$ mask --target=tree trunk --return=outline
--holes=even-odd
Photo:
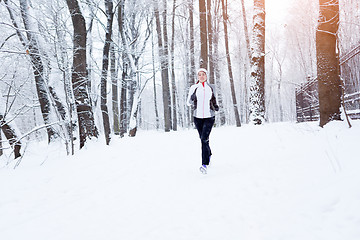
[[[157,98],[156,81],[156,76],[155,59],[155,50],[154,35],[152,35],[152,42],[151,40],[152,48],[152,63],[153,77],[152,75],[153,80],[153,84],[154,100],[155,117],[156,121],[156,129],[159,129],[160,127],[159,112],[158,114]]]
[[[190,86],[194,84],[197,80],[197,78],[195,75],[196,70],[195,67],[195,42],[194,23],[194,0],[190,0],[188,1],[189,15],[189,33],[190,31],[189,38],[190,45],[189,43],[190,69],[188,83],[188,88],[186,89],[186,93],[188,93]],[[188,119],[191,124],[193,120],[192,118],[192,114],[193,114],[190,108],[188,108],[189,110],[189,115],[188,113],[189,119]]]
[[[136,89],[136,91],[134,94],[134,101],[131,106],[132,106],[131,112],[130,115],[130,121],[129,128],[130,128],[129,132],[129,136],[131,137],[135,137],[137,132],[137,113],[138,115],[140,97],[139,89]]]
[[[227,23],[228,18],[227,13],[227,6],[225,6],[224,1],[225,0],[221,0],[222,4],[223,15],[223,19],[225,38],[225,44],[226,52],[228,67],[229,78],[231,90],[233,106],[234,110],[236,125],[238,127],[242,126],[241,125],[240,118],[238,110],[237,102],[236,98],[236,94],[235,90],[234,81],[232,70],[231,59],[230,57],[229,44],[228,36]]]
[[[103,49],[103,60],[102,64],[101,85],[101,108],[103,120],[103,124],[106,143],[106,145],[109,145],[111,137],[110,136],[111,131],[110,128],[109,116],[108,112],[107,101],[107,80],[109,64],[109,55],[110,47],[112,40],[111,41],[112,36],[112,32],[113,16],[114,16],[113,9],[113,4],[112,0],[105,0],[105,4],[107,20],[107,25],[106,30],[105,41]]]
[[[193,0],[189,0],[189,15],[190,39],[190,77],[189,81],[190,85],[194,84],[195,83],[197,78],[196,79],[195,72],[196,72],[195,65],[195,42],[194,23],[194,9]]]
[[[37,39],[32,30],[33,27],[30,20],[28,10],[29,8],[27,0],[20,0],[20,5],[21,13],[24,24],[26,30],[27,39],[27,43],[22,36],[20,32],[17,33],[22,43],[28,49],[26,49],[31,61],[35,80],[37,95],[39,100],[42,116],[45,124],[48,125],[50,124],[50,107],[51,105],[47,89],[47,84],[45,80],[44,73],[44,68],[40,53]],[[48,142],[52,142],[50,141],[57,135],[51,126],[46,127],[47,130]],[[7,1],[5,1],[16,31],[19,31],[16,22],[13,16],[12,12],[9,7]]]
[[[163,69],[164,71],[166,70],[168,86],[169,84],[170,77],[169,74],[169,65],[168,63],[171,58],[170,54],[169,53],[169,44],[167,26],[167,0],[163,0],[163,7],[164,9],[162,14],[163,18],[163,46],[164,51],[163,62],[165,69]],[[168,92],[169,98],[169,104],[168,108],[170,120],[170,129],[172,129],[173,125],[173,121],[171,113],[172,111],[171,100],[170,85],[169,88],[169,94]],[[176,106],[172,106],[175,107],[176,109]]]
[[[172,21],[172,27],[171,46],[170,50],[171,56],[171,72],[172,78],[171,76],[172,92],[172,107],[173,107],[172,129],[175,131],[177,131],[177,124],[178,126],[177,119],[177,100],[175,76],[174,63],[175,57],[174,59],[175,49],[174,51],[175,45],[175,16],[176,4],[176,0],[173,0],[173,4]]]
[[[123,69],[122,75],[121,86],[120,106],[120,137],[123,137],[127,131],[127,83],[126,79],[127,73],[127,69],[126,65]],[[125,64],[125,59],[124,62]]]
[[[339,0],[319,0],[320,8],[320,15],[316,35],[317,68],[318,80],[319,100],[320,122],[321,127],[333,120],[340,120],[341,92],[341,86],[339,72],[339,60],[336,51],[336,47],[339,24]]]
[[[158,40],[159,55],[160,59],[161,73],[163,92],[163,98],[164,114],[165,128],[165,132],[169,132],[171,128],[171,107],[170,94],[169,83],[168,68],[166,67],[167,55],[165,55],[164,50],[162,38],[162,34],[160,18],[158,4],[156,1],[154,2],[155,6],[154,12],[155,10],[156,25]]]
[[[252,54],[251,62],[252,68],[250,86],[250,94],[249,98],[250,106],[250,120],[253,124],[258,125],[264,123],[265,119],[265,0],[254,0],[253,35],[253,45],[251,50]]]
[[[225,124],[226,122],[225,111],[223,103],[223,95],[221,89],[221,81],[219,65],[219,53],[218,49],[219,43],[219,21],[215,19],[214,26],[214,31],[215,33],[213,38],[214,44],[214,52],[213,56],[215,60],[214,63],[214,73],[216,86],[218,91],[217,92],[217,99],[219,106],[220,124],[221,126]],[[218,19],[220,18],[215,18]]]
[[[75,99],[76,106],[78,117],[79,130],[80,142],[80,148],[82,148],[88,138],[94,137],[98,137],[98,131],[95,125],[94,118],[89,96],[87,90],[87,79],[88,79],[86,63],[86,31],[85,20],[81,12],[80,7],[77,0],[66,0],[71,16],[74,30],[73,43],[73,58],[72,79],[72,83]]]
[[[243,96],[245,108],[245,120],[247,124],[248,122],[248,103],[249,105],[248,98],[248,72],[247,68],[250,64],[251,58],[251,53],[250,40],[248,28],[246,12],[244,0],[241,0],[242,8],[243,21],[245,38],[246,42],[247,53],[248,59],[244,65],[244,77],[245,75],[244,82],[244,96]]]
[[[5,136],[8,140],[10,145],[13,147],[14,151],[15,159],[21,156],[20,151],[21,147],[21,143],[17,138],[16,134],[14,130],[4,119],[2,115],[0,115],[0,130],[2,130]],[[1,136],[0,138],[1,141]],[[1,131],[0,134],[1,135]]]
[[[251,57],[251,52],[250,41],[248,29],[246,13],[244,0],[241,0],[242,8],[243,23],[244,27],[244,32],[245,36],[246,44],[248,58],[250,61]]]
[[[214,33],[212,27],[212,16],[211,11],[212,9],[211,4],[212,0],[207,0],[207,31],[208,47],[209,47],[208,51],[209,69],[209,80],[210,84],[214,84],[215,83],[214,74],[214,65],[213,46],[213,37]]]
[[[208,69],[208,49],[207,30],[207,22],[206,15],[207,17],[206,4],[205,0],[199,0],[199,4],[200,24],[200,38],[201,50],[200,63],[200,67],[203,68]]]
[[[119,115],[119,106],[118,81],[116,67],[115,51],[114,46],[114,42],[111,42],[110,51],[110,68],[112,87],[112,101],[113,121],[113,128],[115,136],[120,134]]]
[[[126,78],[128,74],[127,75],[129,64],[129,60],[126,53],[125,54],[125,50],[122,55],[123,68],[122,69],[121,91],[120,102],[120,137],[124,137],[125,133],[127,132],[128,126],[128,121],[127,123],[128,115],[128,107],[127,98],[128,86]],[[121,0],[121,1],[118,7],[118,21],[119,33],[121,37],[121,40],[123,48],[126,49],[125,45],[126,45],[126,42],[124,38],[124,14],[125,0]]]

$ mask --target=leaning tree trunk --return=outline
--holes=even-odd
[[[156,25],[158,40],[159,55],[160,59],[161,73],[163,92],[163,98],[164,114],[165,128],[165,132],[169,132],[171,128],[171,104],[170,95],[168,70],[166,66],[166,60],[167,55],[165,55],[164,50],[162,38],[162,34],[160,18],[158,4],[155,0],[154,5],[155,3],[155,10],[154,8],[155,13]]]
[[[21,156],[20,151],[21,147],[21,143],[16,134],[14,129],[4,120],[3,115],[0,115],[0,130],[2,130],[5,136],[8,140],[10,145],[13,147],[14,151],[15,159]],[[1,131],[0,134],[1,136]],[[0,139],[1,141],[1,137]]]
[[[108,145],[109,145],[111,137],[110,136],[111,131],[110,128],[109,116],[107,104],[107,80],[109,64],[109,55],[110,47],[112,40],[111,41],[112,33],[112,27],[114,14],[113,11],[113,4],[112,0],[105,0],[105,4],[107,20],[107,25],[106,30],[105,41],[103,49],[103,60],[102,64],[101,85],[101,108],[103,120],[103,124],[106,143]]]
[[[323,126],[333,120],[340,120],[341,92],[341,85],[339,73],[339,60],[336,51],[336,47],[339,24],[339,0],[319,0],[320,8],[320,12],[319,23],[317,28],[316,37],[317,68],[318,80],[319,101],[320,121],[320,126]]]
[[[21,0],[20,5],[21,13],[24,24],[26,31],[27,39],[27,43],[26,41],[19,31],[15,20],[11,11],[8,5],[8,1],[6,0],[5,3],[6,4],[15,28],[20,39],[23,45],[27,47],[27,51],[26,51],[29,55],[33,70],[34,75],[37,94],[39,100],[42,116],[45,124],[49,126],[46,127],[47,130],[48,142],[51,142],[52,138],[54,138],[56,134],[52,127],[50,125],[51,121],[50,120],[50,101],[47,89],[47,85],[44,76],[44,68],[39,49],[37,40],[32,29],[34,26],[31,25],[31,23],[28,11],[29,8],[27,0]]]
[[[236,95],[234,83],[233,73],[232,72],[232,68],[230,56],[229,45],[228,35],[227,24],[228,17],[227,16],[227,10],[226,12],[227,5],[225,8],[224,0],[221,0],[222,4],[223,18],[224,29],[225,37],[225,44],[228,67],[228,70],[230,83],[232,99],[235,116],[236,124],[237,128],[241,126],[240,118],[238,110]]]
[[[78,117],[79,130],[80,142],[80,149],[84,146],[87,139],[93,137],[98,137],[98,131],[95,125],[94,117],[90,100],[87,90],[87,82],[88,74],[87,76],[86,55],[86,29],[85,20],[81,12],[80,7],[77,0],[66,0],[71,16],[74,30],[73,43],[73,56],[72,79],[72,85],[74,93],[75,100]]]
[[[264,124],[265,118],[265,0],[254,0],[253,32],[252,53],[251,63],[252,67],[250,86],[250,100],[249,98],[250,106],[250,122],[256,125]]]
[[[207,34],[207,21],[206,16],[207,18],[206,9],[206,4],[205,0],[199,0],[199,4],[200,24],[200,34],[201,52],[200,63],[200,67],[203,68],[207,69],[208,63],[208,50],[207,43],[208,45]]]

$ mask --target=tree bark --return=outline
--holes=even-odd
[[[124,65],[122,73],[121,86],[120,106],[120,137],[122,137],[126,134],[128,126],[127,123],[127,83],[126,79],[127,73],[127,67],[125,66]],[[125,59],[123,62],[125,63]]]
[[[121,86],[120,107],[120,137],[124,137],[125,133],[127,132],[128,126],[128,121],[127,123],[128,115],[128,105],[127,98],[128,86],[126,78],[128,74],[127,75],[128,70],[129,60],[126,53],[125,54],[126,49],[125,44],[126,46],[126,40],[125,42],[123,31],[124,33],[124,14],[125,0],[121,0],[121,1],[118,8],[118,23],[119,31],[121,38],[122,45],[125,50],[122,54],[122,60],[123,64],[122,73]]]
[[[167,55],[165,55],[164,50],[164,48],[162,38],[162,34],[160,18],[158,4],[155,0],[154,5],[155,3],[155,10],[154,8],[155,13],[156,25],[158,40],[159,55],[160,59],[161,73],[163,92],[163,98],[164,114],[165,128],[165,132],[169,132],[171,128],[171,104],[170,95],[169,82],[168,69],[166,66],[166,60]]]
[[[316,35],[317,70],[318,78],[319,103],[320,119],[320,125],[321,127],[333,120],[340,120],[341,92],[341,85],[339,73],[339,60],[336,51],[337,37],[339,25],[339,0],[319,0],[320,8],[319,24],[318,25]]]
[[[163,18],[163,45],[164,53],[163,62],[165,69],[162,69],[165,71],[166,69],[168,85],[169,85],[170,78],[169,73],[169,65],[168,63],[171,58],[169,51],[169,44],[167,26],[167,0],[163,0],[163,7],[164,9],[162,14]],[[169,105],[168,110],[170,113],[169,118],[170,116],[170,129],[174,128],[173,127],[173,120],[171,112],[172,112],[171,98],[170,85],[169,87]],[[172,106],[175,107],[176,109],[176,106]],[[176,118],[176,113],[175,116]]]
[[[102,64],[101,85],[101,108],[103,120],[103,124],[106,143],[106,145],[109,145],[111,137],[110,136],[111,131],[110,126],[108,110],[107,103],[107,80],[109,64],[109,55],[110,47],[112,40],[112,29],[114,13],[113,12],[113,4],[112,0],[105,0],[105,5],[107,21],[106,33],[105,37],[105,41],[103,49],[103,60]]]
[[[194,84],[197,80],[197,79],[195,75],[196,70],[195,67],[195,43],[194,22],[194,0],[188,0],[189,18],[189,57],[190,63],[188,83],[187,86],[186,93],[188,93],[190,86]],[[190,125],[193,122],[192,115],[193,114],[190,108],[187,109],[189,109],[188,114],[188,121]]]
[[[176,0],[173,0],[172,25],[172,29],[171,44],[170,48],[171,58],[171,68],[170,66],[171,71],[171,75],[172,95],[172,109],[173,113],[172,122],[172,129],[177,132],[177,124],[178,126],[177,119],[177,112],[178,114],[177,107],[177,96],[175,76],[174,61],[175,60],[174,55],[175,49],[174,51],[175,45],[175,16],[176,4]]]
[[[241,0],[242,8],[243,23],[244,27],[244,31],[246,43],[247,52],[248,60],[244,65],[244,77],[245,75],[244,82],[244,96],[243,96],[245,107],[245,120],[247,124],[248,122],[248,113],[247,109],[249,104],[248,91],[248,72],[247,68],[250,64],[251,58],[251,53],[250,40],[248,27],[247,20],[245,5],[244,0]]]
[[[201,48],[200,67],[203,68],[208,69],[208,48],[207,29],[207,21],[206,16],[207,18],[206,4],[205,0],[199,0],[200,27],[200,40]]]
[[[72,20],[74,30],[73,43],[73,56],[72,79],[72,83],[78,117],[79,130],[80,142],[80,149],[84,146],[87,139],[93,137],[98,137],[98,131],[95,125],[94,118],[89,96],[87,90],[87,78],[88,80],[86,61],[86,31],[85,20],[81,12],[80,7],[77,0],[66,0],[70,13]]]
[[[189,81],[190,85],[194,84],[196,82],[196,78],[195,73],[196,72],[195,67],[195,43],[194,24],[194,5],[193,0],[189,0],[189,25],[190,35],[189,33],[190,40],[189,38],[190,44],[190,73],[190,77]]]
[[[247,21],[245,6],[244,0],[241,0],[242,8],[243,23],[244,27],[244,32],[245,36],[246,44],[248,58],[250,61],[251,57],[251,52],[250,41],[248,28]]]
[[[156,119],[156,129],[159,129],[160,125],[159,114],[158,112],[157,99],[156,80],[155,82],[156,78],[155,59],[155,49],[154,51],[155,46],[154,42],[154,38],[152,36],[152,58],[153,76],[153,82],[154,100],[155,117]]]
[[[114,42],[111,42],[110,49],[110,68],[112,87],[112,101],[113,121],[113,128],[115,136],[120,134],[120,130],[119,117],[120,119],[119,112],[119,106],[118,81],[116,67],[116,62],[115,55]]]
[[[50,101],[47,90],[47,85],[44,76],[44,68],[41,57],[38,44],[36,37],[33,32],[29,17],[28,10],[28,4],[27,0],[20,0],[20,6],[21,14],[24,24],[26,30],[27,39],[22,35],[17,24],[11,9],[8,4],[8,0],[4,0],[5,3],[18,36],[23,46],[27,48],[26,51],[29,55],[33,70],[35,80],[35,84],[38,98],[43,119],[45,124],[48,125],[50,124]],[[51,126],[46,127],[47,130],[48,142],[52,142],[50,141],[57,135]]]
[[[3,115],[0,115],[0,130],[2,130],[5,136],[8,140],[10,145],[13,146],[15,159],[21,156],[20,151],[21,147],[21,143],[18,139],[17,141],[17,137],[14,129],[4,120]],[[0,138],[1,141],[1,136]],[[0,134],[1,135],[1,132]]]
[[[214,34],[212,26],[212,9],[211,4],[212,0],[207,0],[207,30],[208,48],[209,72],[208,70],[209,76],[209,80],[210,84],[214,84],[215,83],[214,74],[214,64],[213,45],[213,36]]]
[[[258,125],[263,124],[265,120],[265,0],[254,0],[254,6],[253,29],[253,33],[252,50],[251,48],[252,55],[251,62],[252,68],[250,86],[250,94],[249,98],[250,106],[250,120],[253,124]]]
[[[221,81],[219,65],[219,58],[220,60],[218,48],[219,44],[219,26],[220,22],[218,21],[222,18],[218,17],[219,13],[217,10],[215,14],[216,17],[214,23],[214,33],[213,37],[214,51],[213,55],[214,59],[214,71],[215,83],[218,91],[217,92],[217,100],[219,105],[220,125],[225,125],[226,122],[225,111],[223,103],[223,95],[221,89]],[[220,9],[219,6],[216,6],[215,9]]]
[[[240,118],[237,103],[236,94],[235,90],[234,81],[232,70],[231,59],[230,57],[229,44],[228,36],[227,23],[228,18],[227,13],[227,6],[225,6],[224,1],[225,0],[221,0],[222,4],[223,15],[223,19],[225,38],[225,42],[226,54],[228,66],[228,71],[230,84],[231,90],[232,99],[234,112],[235,116],[236,126],[239,127],[241,126]]]

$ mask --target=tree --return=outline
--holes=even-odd
[[[86,85],[88,80],[86,60],[86,32],[85,19],[82,14],[77,0],[66,0],[70,13],[73,25],[73,56],[72,79],[72,84],[75,100],[76,107],[78,118],[79,131],[80,141],[80,149],[84,146],[87,139],[93,137],[98,137],[98,131],[95,125],[93,113],[91,104]]]
[[[248,105],[248,99],[249,101],[248,94],[248,69],[247,67],[249,66],[251,59],[251,53],[250,40],[248,28],[246,12],[245,5],[245,0],[241,0],[242,10],[243,21],[245,38],[246,42],[247,55],[248,59],[244,65],[244,76],[245,74],[244,83],[244,98],[243,96],[245,107],[245,121],[248,122],[248,111],[246,110]]]
[[[129,136],[133,137],[136,135],[138,124],[138,111],[141,101],[141,97],[142,89],[146,83],[141,87],[141,69],[140,62],[142,54],[144,54],[147,42],[151,34],[150,29],[152,25],[150,20],[151,16],[149,13],[149,7],[139,7],[145,2],[140,2],[133,0],[128,2],[128,3],[125,7],[125,0],[119,2],[118,14],[119,36],[120,34],[123,50],[123,86],[121,96],[121,106],[125,103],[126,99],[124,92],[125,87],[128,91],[128,103],[126,104],[128,112],[127,112],[129,119]],[[122,112],[125,111],[122,107],[121,110]],[[122,113],[120,115],[122,118]]]
[[[199,4],[200,22],[200,38],[201,50],[200,63],[200,67],[203,68],[208,69],[208,48],[207,29],[207,21],[206,17],[207,17],[206,5],[206,1],[204,0],[199,0]]]
[[[208,49],[209,67],[209,76],[210,80],[209,80],[211,84],[214,84],[214,64],[213,45],[213,37],[214,33],[212,25],[212,3],[211,5],[212,0],[207,0],[207,29]]]
[[[194,2],[193,0],[189,0],[188,2],[189,20],[189,52],[190,64],[187,84],[186,93],[188,93],[190,86],[194,84],[196,82],[196,78],[195,73],[196,72],[195,67],[195,41],[194,20]],[[190,108],[189,107],[188,115],[188,119],[189,125],[192,121],[192,112]]]
[[[112,0],[105,0],[105,12],[107,19],[107,24],[106,28],[105,41],[103,49],[103,58],[101,78],[101,109],[102,113],[104,130],[106,142],[108,146],[111,138],[109,133],[111,133],[110,126],[108,110],[107,105],[107,80],[109,64],[109,53],[112,40],[111,41],[112,35],[112,28],[114,15],[113,10],[113,4]]]
[[[320,121],[320,126],[323,126],[333,120],[340,120],[341,92],[341,86],[339,72],[339,61],[336,49],[339,24],[339,0],[319,0],[320,7],[319,10],[319,23],[317,28],[316,37],[317,68],[318,80],[319,101]]]
[[[172,129],[177,132],[177,110],[181,110],[177,108],[177,99],[175,75],[175,69],[174,65],[175,57],[174,59],[175,51],[175,18],[176,4],[176,0],[173,0],[172,25],[172,32],[170,50],[171,58],[170,56],[171,62],[171,67],[170,65],[171,75],[172,97],[172,109],[173,113],[172,120]]]
[[[49,142],[57,135],[50,124],[50,107],[51,105],[48,93],[48,88],[45,80],[44,71],[44,67],[41,56],[37,39],[34,32],[32,29],[36,26],[32,26],[28,10],[29,8],[27,0],[20,0],[20,8],[21,14],[26,32],[26,39],[20,31],[14,15],[8,3],[8,0],[4,1],[17,34],[22,44],[26,49],[26,53],[29,55],[33,70],[35,80],[35,84],[38,98],[43,119],[47,129],[48,141]]]
[[[158,4],[156,0],[154,3],[155,4],[154,9],[155,16],[156,22],[156,27],[158,39],[158,45],[160,62],[161,70],[161,75],[163,91],[163,98],[164,114],[165,128],[165,132],[169,132],[171,128],[171,105],[170,92],[169,83],[168,68],[166,65],[167,60],[167,56],[164,49],[163,42],[162,38],[163,36],[161,28],[161,24]]]
[[[190,50],[190,68],[189,81],[189,85],[193,85],[196,78],[195,73],[195,43],[194,24],[194,5],[193,0],[189,0],[188,2],[189,6],[189,25],[190,35],[189,33],[190,41],[190,46],[189,44]]]
[[[224,125],[226,123],[226,119],[224,106],[223,101],[223,95],[221,89],[222,89],[221,85],[220,68],[220,64],[219,45],[219,41],[220,29],[219,27],[221,19],[220,6],[220,1],[215,1],[216,5],[215,3],[213,14],[213,18],[211,19],[214,19],[213,24],[211,24],[213,27],[212,35],[213,47],[212,46],[213,51],[212,56],[210,59],[213,59],[213,63],[214,79],[216,85],[217,91],[217,101],[219,105],[220,125]],[[212,65],[210,61],[210,70]]]
[[[225,36],[224,35],[225,41],[226,55],[228,66],[228,71],[230,84],[231,90],[232,99],[234,112],[235,114],[236,126],[239,127],[241,126],[240,118],[237,105],[236,95],[233,76],[232,69],[230,54],[229,45],[229,41],[227,25],[228,16],[227,15],[227,6],[225,6],[224,1],[225,0],[221,0],[222,5],[223,17],[224,30]]]
[[[2,130],[5,136],[8,140],[10,145],[13,146],[15,159],[21,156],[20,151],[21,147],[21,143],[16,134],[14,128],[12,128],[8,122],[6,122],[3,116],[4,115],[0,115],[0,130]],[[2,155],[2,151],[1,153],[0,157]],[[1,136],[0,138],[1,141]],[[1,135],[1,131],[0,134]]]
[[[250,97],[249,101],[250,105],[250,120],[253,124],[258,125],[264,123],[265,119],[265,53],[265,0],[254,0],[253,32],[253,38],[251,50],[252,54],[251,61],[252,68],[250,86]]]
[[[118,83],[117,73],[116,66],[116,59],[114,46],[114,42],[112,40],[110,47],[110,68],[112,87],[112,101],[113,121],[113,128],[115,136],[120,134],[120,117],[119,112]]]

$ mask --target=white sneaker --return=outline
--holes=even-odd
[[[206,165],[202,165],[199,170],[201,170],[199,171],[203,174],[207,174],[207,166]]]

